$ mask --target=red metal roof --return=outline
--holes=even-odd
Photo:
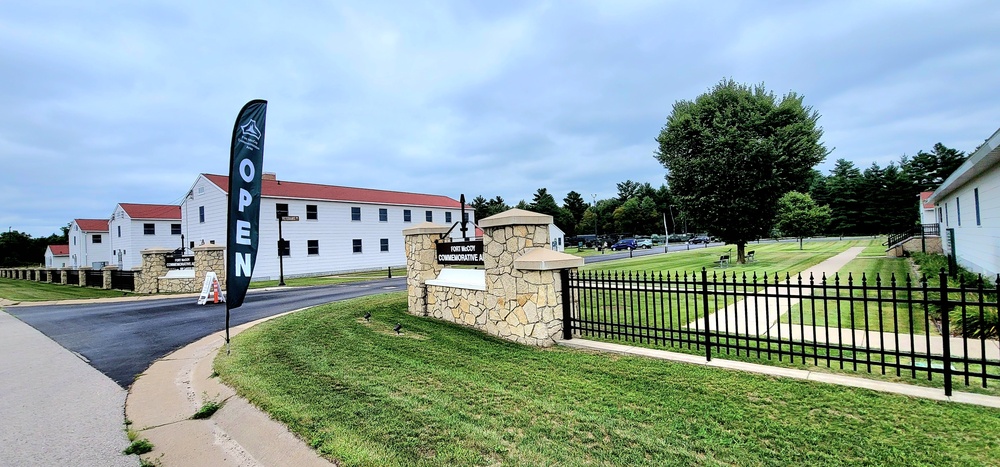
[[[128,203],[118,203],[132,219],[154,219],[177,220],[181,220],[181,210],[179,205],[138,204]]]
[[[109,221],[106,219],[76,219],[74,220],[82,231],[95,232],[105,232],[109,231]]]
[[[927,209],[931,209],[935,208],[935,204],[927,201],[930,196],[935,192],[932,191],[926,191],[920,193],[920,197],[922,204],[923,208]]]
[[[48,248],[52,253],[53,256],[69,256],[69,244],[65,245],[49,245]]]
[[[453,208],[461,208],[460,202],[446,196],[337,186],[275,180],[262,180],[262,196],[276,198],[289,198],[360,202],[380,204],[406,205]],[[228,176],[211,174],[201,174],[228,194]]]

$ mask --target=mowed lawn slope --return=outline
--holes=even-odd
[[[220,354],[215,364],[220,377],[328,457],[346,465],[983,465],[1000,460],[1000,410],[916,399],[864,390],[632,357],[588,353],[561,348],[541,349],[518,345],[437,320],[407,315],[405,294],[392,294],[331,304],[288,315],[246,331],[234,339],[231,356]],[[397,335],[391,327],[402,323],[403,334]],[[370,310],[371,323],[361,317]]]

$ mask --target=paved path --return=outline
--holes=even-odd
[[[759,296],[751,297],[731,304],[722,311],[711,314],[708,318],[710,330],[735,334],[754,335],[763,334],[777,322],[781,315],[785,313],[792,307],[798,304],[799,300],[784,297],[791,294],[804,295],[811,293],[810,287],[786,286],[790,282],[783,282],[777,285],[766,288]],[[824,276],[831,277],[863,251],[864,247],[852,247],[802,272],[803,282],[808,283],[808,277],[814,277],[817,281]],[[703,317],[691,323],[686,327],[702,330],[706,324]],[[794,284],[796,279],[792,278],[790,283]]]
[[[120,454],[128,445],[123,426],[123,409],[126,391],[68,350],[60,346],[36,330],[5,312],[0,311],[0,466],[136,466],[136,458]]]

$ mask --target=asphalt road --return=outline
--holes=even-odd
[[[136,375],[142,372],[159,358],[202,337],[225,328],[225,305],[196,305],[196,297],[144,301],[110,302],[80,305],[15,306],[6,308],[7,312],[27,323],[64,347],[83,357],[95,368],[124,388],[130,386]],[[232,311],[230,324],[234,326],[288,311],[330,302],[386,292],[405,290],[405,277],[330,286],[258,291],[251,290],[242,306]]]

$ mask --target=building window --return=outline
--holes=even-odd
[[[380,240],[380,251],[384,252],[388,252],[389,250],[389,239],[385,238],[381,239]]]
[[[318,205],[306,205],[306,220],[318,220]]]
[[[360,239],[354,239],[352,240],[353,248],[353,253],[362,253],[362,240]]]
[[[75,235],[73,237],[73,245],[76,245],[77,243],[77,239]]]
[[[121,235],[121,226],[117,226],[117,235],[120,239]]]
[[[465,212],[462,217],[463,217],[463,222],[468,222],[469,220],[469,213]]]
[[[387,222],[388,220],[388,216],[387,209],[385,208],[380,208],[379,211],[379,221],[382,222]]]
[[[359,207],[352,207],[351,210],[351,220],[354,221],[360,221],[361,219],[361,208]]]
[[[961,224],[961,217],[960,200],[957,196],[956,198],[956,210],[957,224],[960,228]]]
[[[452,221],[452,213],[450,212],[446,212],[445,215],[445,222],[450,224]]]
[[[151,223],[144,223],[143,225],[144,231],[144,235],[155,235],[155,224]]]
[[[308,255],[319,255],[319,240],[307,240],[307,250]]]
[[[290,256],[290,240],[278,240],[277,243],[279,256],[283,256],[285,257]]]
[[[981,219],[980,208],[979,195],[978,188],[975,188],[974,191],[975,213],[976,217],[976,225],[981,227]]]
[[[199,223],[204,223],[205,221],[205,207],[203,206],[199,206]]]
[[[177,223],[178,224],[171,224],[171,235],[181,235],[182,231],[181,230],[181,224]]]
[[[950,226],[950,216],[949,214],[948,203],[945,203],[944,208],[944,221],[946,226]]]
[[[942,208],[938,206],[937,211],[937,221],[939,224],[943,222]]]
[[[428,209],[425,213],[425,218],[427,222],[433,222],[433,212],[429,210]]]
[[[403,211],[403,221],[406,222],[411,222],[411,210],[407,209],[406,209],[404,210]]]
[[[288,204],[284,203],[277,203],[276,206],[276,218],[280,218],[285,217],[289,215],[289,211]]]
[[[92,237],[92,243],[97,244],[103,243],[102,242],[102,236],[99,234],[94,234]]]

